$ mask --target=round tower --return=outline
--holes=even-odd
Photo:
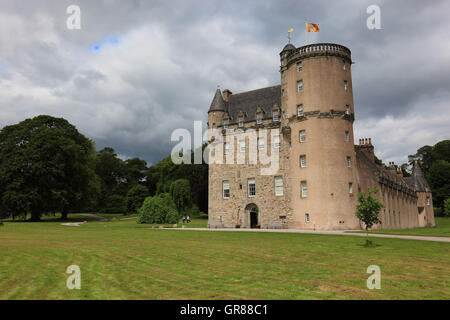
[[[319,43],[296,48],[292,45],[287,45],[280,54],[281,62],[281,86],[282,94],[283,126],[288,127],[291,133],[290,178],[292,182],[292,203],[294,228],[311,229],[360,229],[360,224],[354,215],[358,191],[357,173],[353,133],[354,111],[351,72],[351,51],[344,46],[328,43]]]
[[[216,128],[222,124],[223,117],[226,111],[225,101],[224,100],[220,89],[217,89],[214,97],[211,103],[210,108],[208,112],[208,128]]]

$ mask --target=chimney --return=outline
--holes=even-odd
[[[374,154],[374,148],[371,142],[371,138],[361,138],[363,139],[359,139],[359,145],[357,149],[361,151],[373,162],[375,161]]]
[[[223,98],[225,102],[228,102],[229,100],[229,96],[233,95],[232,94],[232,93],[229,89],[225,89],[223,92]]]

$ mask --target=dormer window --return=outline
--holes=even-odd
[[[303,116],[303,106],[304,105],[301,104],[297,105],[297,116]]]
[[[279,120],[279,110],[273,110],[272,114],[273,116],[273,120],[274,122],[278,122]]]
[[[262,113],[258,113],[256,116],[256,123],[258,124],[262,124],[263,115]]]
[[[241,115],[238,119],[238,125],[239,127],[243,127],[244,125],[244,117],[242,116]]]
[[[223,122],[223,127],[224,129],[228,129],[229,121],[229,119],[224,119]]]

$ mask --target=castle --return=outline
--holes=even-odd
[[[217,89],[208,113],[208,128],[221,133],[222,140],[210,136],[210,144],[219,143],[220,152],[235,159],[240,155],[247,161],[250,157],[251,138],[245,132],[270,132],[265,136],[257,138],[257,150],[277,151],[279,161],[277,171],[272,174],[261,174],[262,163],[209,163],[209,219],[208,224],[210,228],[284,228],[326,230],[339,230],[362,229],[362,225],[355,215],[358,193],[376,187],[379,191],[376,195],[385,205],[380,214],[381,223],[374,228],[391,229],[435,226],[431,191],[419,167],[415,165],[411,177],[404,177],[391,162],[387,169],[375,163],[374,148],[370,138],[360,139],[355,147],[353,134],[354,110],[351,71],[352,60],[350,50],[342,45],[327,43],[312,44],[297,48],[289,42],[281,52],[281,84],[275,86],[234,94],[229,90]]]

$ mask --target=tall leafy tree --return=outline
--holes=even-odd
[[[4,127],[0,132],[0,184],[2,188],[2,204],[11,215],[24,217],[31,212],[31,220],[39,220],[41,215],[45,213],[60,211],[64,220],[70,209],[78,205],[88,191],[90,178],[89,173],[90,156],[93,152],[93,143],[77,131],[78,130],[65,119],[43,115],[23,121],[18,124]]]
[[[170,189],[170,193],[175,204],[179,213],[183,212],[186,209],[191,207],[192,205],[191,192],[189,180],[185,179],[178,179],[171,184]]]
[[[101,208],[106,208],[112,200],[112,195],[125,197],[127,192],[126,178],[125,173],[125,167],[124,162],[120,159],[112,148],[105,148],[98,152],[95,162],[95,171],[100,179],[101,190],[97,205]],[[116,196],[113,202],[117,202]]]
[[[426,176],[429,184],[432,191],[434,205],[441,208],[442,212],[444,212],[444,201],[450,197],[450,163],[444,160],[438,160],[432,164]]]

